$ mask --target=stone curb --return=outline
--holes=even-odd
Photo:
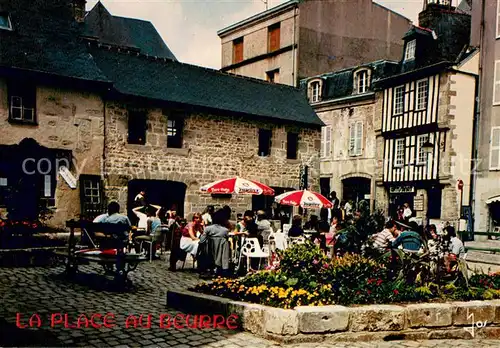
[[[284,343],[291,343],[358,340],[362,341],[379,340],[396,340],[447,339],[500,338],[500,300],[461,302],[412,304],[404,305],[372,305],[349,307],[335,305],[318,307],[297,307],[293,309],[283,309],[236,301],[220,297],[187,291],[167,291],[167,303],[169,307],[189,313],[204,314],[238,315],[239,328],[257,335]],[[477,322],[486,323],[484,327],[478,328]],[[472,320],[475,324],[474,332],[471,328]]]

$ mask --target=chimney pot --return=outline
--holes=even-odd
[[[85,18],[86,10],[86,0],[72,0],[72,6],[74,19],[79,23],[83,23]]]

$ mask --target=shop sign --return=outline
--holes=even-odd
[[[421,194],[421,196],[416,196],[414,199],[414,204],[413,202],[414,210],[417,211],[423,211],[424,209],[424,198]]]
[[[390,187],[390,193],[392,194],[409,193],[413,193],[414,191],[414,186],[394,186]]]

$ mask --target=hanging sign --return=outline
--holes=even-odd
[[[412,186],[392,186],[394,187],[390,187],[390,193],[394,194],[405,193],[413,193],[414,191],[414,187]]]
[[[67,167],[63,166],[62,165],[59,169],[59,173],[71,189],[76,189],[77,185],[77,180],[69,170]]]

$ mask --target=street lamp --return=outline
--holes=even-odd
[[[431,154],[433,152],[434,148],[434,144],[430,143],[432,142],[426,141],[422,146],[423,151],[427,154]]]

